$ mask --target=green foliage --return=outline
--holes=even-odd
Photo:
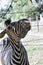
[[[14,14],[13,15],[15,19],[18,19],[31,17],[34,19],[35,19],[35,16],[38,15],[39,15],[40,11],[39,13],[40,7],[38,10],[38,6],[34,6],[38,3],[34,2],[36,4],[33,4],[32,0],[19,0],[15,3],[14,1],[13,10]]]
[[[35,19],[35,16],[38,15],[39,17],[40,11],[40,7],[36,2],[35,0],[32,2],[32,0],[13,0],[13,6],[12,10],[8,13],[6,15],[6,19],[7,19],[13,16],[15,20],[17,20],[23,18],[27,18],[32,17],[32,19]]]

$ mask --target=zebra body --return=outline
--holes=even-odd
[[[27,53],[23,45],[22,45],[22,43],[20,42],[20,38],[19,37],[15,36],[16,34],[14,34],[15,32],[13,33],[13,30],[9,30],[7,34],[8,34],[10,40],[11,41],[11,47],[12,47],[11,62],[10,63],[11,63],[11,65],[29,65],[28,58],[27,58]],[[17,41],[15,39],[17,39]],[[11,34],[13,34],[11,35]],[[10,31],[10,32],[9,32]],[[15,37],[14,36],[15,36]],[[19,41],[18,41],[19,40]]]
[[[3,47],[4,50],[2,51],[2,61],[4,61],[4,65],[29,65],[28,58],[27,58],[27,53],[25,49],[21,42],[20,43],[14,43],[10,41],[10,39],[8,37],[7,40],[8,42],[7,42],[7,45],[6,44]],[[4,40],[6,40],[4,39]],[[9,44],[8,43],[9,43]],[[5,46],[6,45],[6,46]]]
[[[12,43],[11,47],[12,45],[12,48],[13,52],[12,50],[11,62],[11,65],[29,65],[28,58],[27,57],[27,53],[24,47],[21,43],[22,42],[18,43]]]

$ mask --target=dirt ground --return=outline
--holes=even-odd
[[[28,52],[28,57],[30,65],[43,65],[43,45],[42,47],[38,46],[26,46],[27,54]]]

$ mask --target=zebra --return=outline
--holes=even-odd
[[[20,38],[24,38],[29,30],[30,30],[31,26],[28,20],[29,19],[22,19],[16,22],[10,23],[7,22],[9,21],[5,22],[6,25],[6,23],[10,25],[6,26],[7,27],[6,30],[5,30],[3,35],[2,36],[2,38],[4,34],[7,33],[8,37],[9,36],[8,40],[11,41],[8,43],[10,43],[12,50],[11,49],[11,54],[10,58],[11,56],[10,65],[29,65],[29,63],[26,50],[25,49],[20,40],[22,39]],[[2,31],[1,35],[2,33],[3,33]],[[6,48],[5,47],[5,49],[6,49]],[[7,60],[6,59],[6,61],[7,61]],[[9,64],[8,63],[8,65],[9,65]]]

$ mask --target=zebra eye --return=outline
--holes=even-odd
[[[10,27],[9,25],[8,29],[12,28]]]
[[[6,29],[9,30],[11,29],[11,26],[7,26]]]

